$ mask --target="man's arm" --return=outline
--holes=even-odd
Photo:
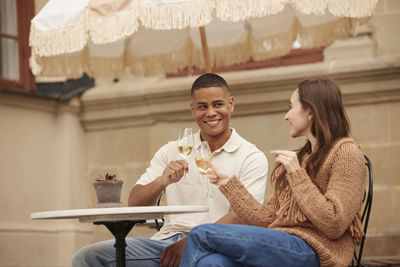
[[[153,181],[146,185],[136,184],[132,189],[129,196],[128,201],[128,206],[142,206],[155,205],[159,197],[162,192],[169,184],[178,182],[183,176],[184,172],[188,170],[188,165],[186,161],[182,160],[169,162],[164,170],[162,175],[158,177]]]
[[[231,224],[246,224],[232,209],[231,211],[222,217],[218,220],[217,219],[216,223]]]
[[[157,179],[150,183],[146,185],[144,185],[138,184],[133,187],[130,193],[128,200],[128,206],[146,206],[155,205],[158,199],[165,188],[166,186],[162,184],[159,180],[159,178],[157,178]]]

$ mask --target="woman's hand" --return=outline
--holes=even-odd
[[[301,168],[298,160],[296,152],[285,150],[274,150],[270,152],[275,158],[275,161],[280,163],[283,164],[288,174],[289,173],[295,171]]]
[[[227,172],[223,169],[219,167],[214,165],[210,162],[207,162],[209,169],[208,168],[207,172],[201,173],[207,175],[208,178],[211,183],[220,186],[226,184],[229,180],[232,175]]]

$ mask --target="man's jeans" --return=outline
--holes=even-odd
[[[206,224],[193,228],[188,237],[180,264],[181,267],[202,266],[224,267],[245,266],[258,266],[262,267],[273,266],[296,266],[319,267],[319,261],[316,253],[307,243],[297,236],[280,231],[260,227],[243,225],[211,224]]]
[[[186,235],[183,234],[177,234],[167,239],[161,240],[157,240],[138,238],[127,238],[126,241],[127,245],[126,250],[126,267],[159,267],[160,265],[159,260],[165,248],[171,244],[177,242]],[[105,241],[89,245],[80,249],[74,256],[72,260],[72,267],[101,267],[105,266],[107,267],[116,266],[116,260],[114,244],[115,240],[108,240]]]

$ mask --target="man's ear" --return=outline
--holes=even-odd
[[[195,111],[194,108],[193,102],[190,102],[190,107],[193,119],[195,117],[194,114]]]
[[[234,110],[234,97],[232,96],[230,96],[229,102],[231,109],[230,107],[230,112],[233,112]]]

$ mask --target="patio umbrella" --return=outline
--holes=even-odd
[[[377,0],[91,0],[87,1],[77,0],[50,0],[34,18],[31,23],[30,42],[32,49],[31,67],[34,74],[42,76],[60,76],[70,78],[80,77],[85,72],[94,77],[120,77],[128,68],[133,75],[145,76],[178,72],[184,69],[220,67],[246,62],[251,59],[256,61],[282,56],[290,52],[295,41],[302,48],[312,48],[330,45],[334,40],[344,38],[355,32],[358,26],[367,21],[376,6]]]

